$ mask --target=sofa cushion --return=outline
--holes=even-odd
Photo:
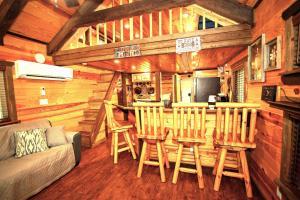
[[[19,200],[26,199],[42,190],[53,182],[61,177],[71,170],[75,165],[75,159],[72,144],[63,145],[51,148],[47,151],[36,153],[22,157],[17,159],[13,157],[7,159],[0,162],[0,199],[17,199]]]
[[[25,130],[37,128],[46,128],[51,127],[50,122],[46,119],[41,119],[43,120],[38,120],[26,122],[23,122],[19,124],[15,124],[6,126],[0,127],[0,161],[8,158],[13,156],[15,153],[15,149],[14,132],[22,130]]]
[[[63,126],[59,126],[57,127],[53,127],[47,128],[46,134],[48,146],[50,147],[54,147],[55,146],[67,144],[68,142],[65,135],[64,128]]]
[[[47,150],[48,148],[46,137],[46,128],[35,128],[37,129],[24,130],[20,131],[16,131],[14,134],[16,146],[16,153],[15,157],[17,158],[34,153],[41,152]]]

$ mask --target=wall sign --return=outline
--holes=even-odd
[[[184,38],[178,39],[176,41],[176,53],[193,52],[200,51],[201,49],[201,42],[200,37],[192,37],[188,38]]]
[[[127,46],[115,48],[114,54],[115,58],[121,58],[130,57],[141,56],[140,46],[138,45],[129,45],[131,46]]]

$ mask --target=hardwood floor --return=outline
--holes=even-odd
[[[136,199],[162,199],[171,200],[175,199],[181,200],[185,199],[216,200],[240,200],[247,199],[244,184],[241,180],[227,177],[223,177],[219,193],[213,190],[213,183],[214,179],[211,168],[204,168],[204,176],[205,188],[202,190],[199,189],[196,175],[184,173],[179,173],[178,183],[175,185],[171,183],[174,166],[166,170],[167,183],[160,183],[159,168],[145,165],[141,179],[136,177],[138,162],[133,160],[129,152],[124,152],[120,154],[118,164],[114,166],[113,159],[109,153],[109,145],[105,142],[92,149],[85,149],[82,153],[82,160],[79,166],[78,166],[69,173],[36,195],[30,199],[37,200],[48,200],[57,199],[61,200],[68,199],[99,199],[103,200]],[[254,200],[263,199],[254,188]]]

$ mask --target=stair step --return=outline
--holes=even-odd
[[[95,122],[95,120],[83,120],[79,122],[79,131],[87,132],[91,132],[94,126]]]
[[[112,79],[114,75],[114,73],[109,73],[105,74],[101,74],[100,77],[99,82],[111,82]]]
[[[84,113],[84,119],[87,120],[96,120],[98,113],[99,113],[99,109],[87,109],[89,110],[85,110]]]
[[[104,99],[107,91],[106,90],[104,91],[93,91],[93,97],[97,98]]]
[[[94,92],[92,93],[96,93],[105,92],[106,93],[107,92],[107,88],[100,88],[92,91]]]
[[[108,82],[103,82],[99,81],[98,80],[97,85],[99,88],[99,89],[103,89],[102,88],[106,90],[104,91],[107,91],[109,87],[110,83],[110,81]]]
[[[101,106],[103,103],[104,102],[99,102],[95,101],[97,102],[92,101],[87,103],[89,104],[88,105],[89,109],[98,109],[99,110]]]
[[[89,102],[104,102],[104,99],[100,97],[96,97],[92,96],[94,97],[90,97],[88,101]]]

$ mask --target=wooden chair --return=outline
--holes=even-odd
[[[136,159],[136,155],[135,152],[131,138],[129,134],[129,129],[133,127],[131,124],[125,121],[119,121],[115,120],[113,113],[113,106],[111,101],[104,100],[106,101],[104,101],[106,112],[108,126],[112,133],[111,153],[114,157],[114,164],[118,164],[118,153],[125,151],[130,150],[132,155],[133,159]],[[125,141],[120,143],[119,142],[119,134],[121,134],[122,132]],[[123,146],[123,148],[119,149],[120,146]]]
[[[178,179],[179,171],[189,173],[197,174],[198,180],[199,188],[204,188],[204,184],[202,170],[199,153],[199,145],[206,143],[206,139],[205,135],[206,131],[206,111],[208,107],[208,103],[172,103],[173,111],[173,125],[174,129],[173,134],[173,139],[177,140],[179,144],[178,152],[176,162],[172,183],[176,184]],[[192,147],[195,159],[196,169],[193,169],[184,167],[180,167],[182,154],[184,146]]]
[[[155,166],[159,166],[160,170],[161,181],[166,182],[164,166],[165,163],[168,169],[169,167],[169,163],[167,153],[165,149],[164,142],[166,138],[168,132],[165,128],[164,123],[164,113],[163,111],[164,105],[162,102],[156,103],[149,103],[139,102],[137,103],[133,103],[135,110],[136,121],[137,135],[138,138],[143,139],[143,143],[138,170],[137,176],[141,177],[142,172],[144,164],[149,165]],[[159,162],[151,160],[150,152],[151,150],[150,145],[156,145],[158,161]]]
[[[218,155],[213,172],[216,176],[214,186],[214,191],[219,191],[222,175],[238,178],[244,179],[245,184],[246,188],[247,197],[251,198],[253,196],[247,160],[245,151],[249,148],[256,148],[256,145],[254,141],[256,122],[257,112],[257,108],[259,108],[259,104],[243,103],[216,103],[217,114],[216,115],[216,129],[214,139],[214,143],[216,147],[219,147]],[[226,157],[229,150],[236,153],[237,164],[238,168],[238,172],[224,171],[224,165]],[[249,131],[247,131],[247,126],[248,110],[251,110],[250,114],[250,118]]]

